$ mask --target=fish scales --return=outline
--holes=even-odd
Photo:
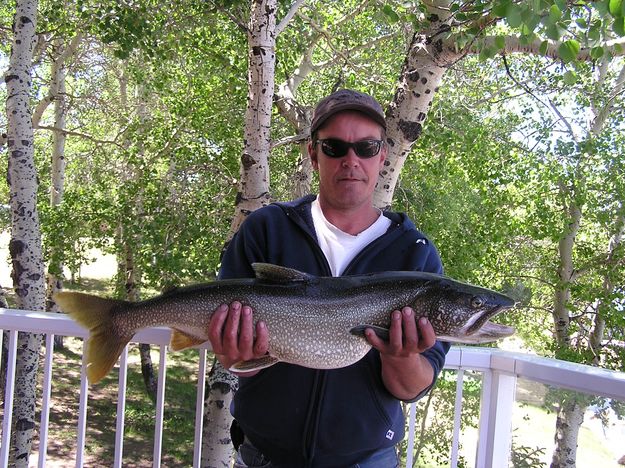
[[[255,264],[257,279],[224,280],[178,289],[144,301],[133,303],[70,292],[57,293],[56,298],[60,307],[91,331],[87,349],[88,375],[91,383],[101,379],[115,363],[124,346],[139,329],[163,325],[172,328],[172,349],[176,350],[201,344],[207,340],[208,324],[214,310],[221,304],[237,301],[252,308],[255,322],[263,320],[269,329],[269,354],[260,360],[234,364],[233,370],[251,370],[263,368],[281,361],[314,368],[327,369],[347,366],[361,359],[372,348],[364,337],[364,329],[373,328],[381,337],[388,333],[391,312],[410,305],[415,311],[415,320],[425,315],[432,324],[438,338],[453,342],[476,343],[491,341],[513,334],[513,329],[489,322],[491,317],[514,304],[512,300],[497,292],[459,282],[444,276],[419,272],[392,272],[342,277],[318,277],[275,265]]]

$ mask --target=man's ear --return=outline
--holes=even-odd
[[[380,160],[380,169],[384,164],[385,159],[386,161],[388,151],[388,147],[386,142],[384,142],[380,151],[381,155]]]
[[[307,146],[308,154],[310,158],[312,166],[314,170],[318,170],[318,159],[317,154],[313,145],[312,140],[309,140]]]

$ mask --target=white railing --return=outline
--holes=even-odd
[[[511,444],[511,420],[515,397],[516,378],[520,377],[559,387],[600,396],[625,400],[625,374],[582,365],[529,355],[484,348],[452,347],[447,359],[446,368],[457,370],[454,433],[449,466],[457,466],[462,404],[463,376],[466,369],[483,372],[478,444],[475,467],[507,467]],[[69,336],[87,338],[88,332],[65,315],[5,309],[0,309],[0,330],[9,331],[7,374],[0,454],[0,466],[7,466],[10,439],[17,341],[17,332],[22,331],[45,334],[46,343],[43,364],[43,380],[38,462],[39,468],[46,465],[47,440],[53,363],[53,335]],[[160,357],[158,391],[156,402],[155,434],[153,452],[153,466],[160,467],[165,394],[166,360],[170,331],[164,328],[153,328],[140,331],[132,341],[160,346]],[[119,385],[114,459],[113,466],[122,466],[127,363],[127,348],[120,358]],[[88,399],[88,386],[83,361],[81,377],[77,434],[77,451],[75,466],[82,467],[84,460]],[[198,385],[196,396],[194,456],[193,467],[200,467],[204,392],[204,385]],[[408,443],[406,466],[411,466],[415,439],[415,404],[410,407]],[[201,348],[197,382],[204,382],[206,373],[206,350]]]

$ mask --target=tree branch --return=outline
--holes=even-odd
[[[564,124],[567,128],[572,138],[576,141],[576,137],[573,130],[572,126],[564,116],[558,109],[554,102],[550,98],[548,104],[544,103],[539,97],[534,94],[530,88],[523,83],[519,82],[514,76],[511,72],[507,60],[506,55],[502,53],[502,58],[507,74],[510,78],[510,79],[538,102],[544,106],[553,110],[553,111]]]
[[[559,59],[558,48],[563,43],[559,42],[547,41],[547,48],[544,54],[541,53],[540,48],[544,41],[543,39],[539,38],[528,44],[522,44],[520,36],[507,36],[505,39],[505,45],[503,52],[508,54],[517,53],[540,55],[554,59]],[[625,55],[625,38],[618,39],[606,42],[603,46],[605,54],[616,56],[621,56]],[[577,56],[577,61],[594,61],[590,54],[592,48],[582,48]],[[497,36],[484,36],[482,46],[492,47],[496,47],[495,41]],[[468,48],[469,53],[478,54],[480,49],[477,44],[473,43]],[[453,36],[451,40],[453,43]]]
[[[606,120],[613,108],[613,103],[617,96],[622,93],[625,85],[625,64],[624,64],[616,81],[614,88],[605,105],[604,105],[596,116],[592,124],[592,133],[597,136],[602,130]]]
[[[287,27],[290,22],[297,12],[301,5],[305,3],[306,0],[295,0],[294,2],[285,16],[276,27],[275,32],[276,37]]]
[[[219,11],[229,18],[241,31],[247,34],[250,31],[247,25],[234,15],[232,14],[224,8],[215,4],[213,1],[209,1],[217,11]]]
[[[114,140],[103,140],[84,133],[55,127],[51,126],[46,126],[40,125],[33,128],[44,130],[52,131],[56,132],[60,132],[66,135],[81,137],[99,144],[110,144],[114,145],[123,149],[124,145],[121,144]]]

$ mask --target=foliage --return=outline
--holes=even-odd
[[[540,458],[546,451],[543,447],[536,447],[534,448],[516,444],[513,438],[511,454],[511,465],[515,468],[527,468],[540,467],[544,466]]]

